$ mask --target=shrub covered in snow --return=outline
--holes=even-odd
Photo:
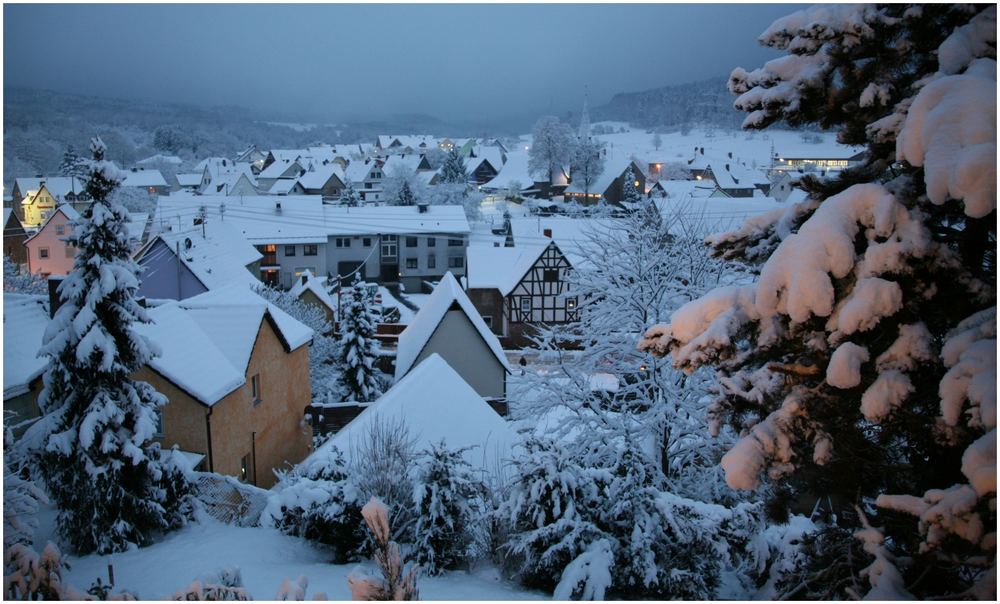
[[[726,421],[743,435],[721,461],[731,487],[753,489],[763,481],[790,485],[800,498],[830,495],[842,529],[854,527],[868,557],[827,572],[811,588],[834,598],[864,595],[847,591],[848,576],[866,576],[871,597],[995,596],[995,533],[988,529],[996,523],[996,274],[996,6],[920,5],[820,5],[777,20],[761,37],[763,43],[789,53],[750,72],[737,68],[729,79],[737,107],[749,113],[744,126],[759,129],[779,120],[839,129],[839,142],[868,145],[866,161],[833,179],[803,178],[811,201],[752,221],[734,233],[708,239],[718,255],[763,263],[756,284],[717,290],[679,309],[668,323],[649,329],[640,346],[689,371],[709,365],[717,369],[721,391],[710,411],[720,424]],[[878,506],[867,510],[881,530],[845,505],[858,499]],[[916,526],[899,521],[899,513],[917,516]]]
[[[419,596],[416,584],[417,566],[412,566],[406,572],[399,545],[391,539],[389,512],[385,505],[376,498],[372,498],[362,509],[362,515],[375,543],[374,560],[380,572],[380,578],[358,573],[353,573],[347,577],[352,599],[356,601],[417,600]]]
[[[415,560],[424,573],[434,575],[444,570],[453,569],[475,556],[475,545],[482,540],[477,535],[482,532],[485,515],[484,486],[476,477],[469,463],[463,459],[463,450],[450,450],[441,442],[422,454],[417,463],[413,497],[416,519],[411,533]]]
[[[94,200],[75,225],[68,241],[79,250],[71,272],[58,288],[62,304],[45,332],[40,353],[50,359],[38,403],[43,416],[27,430],[22,440],[59,511],[58,531],[77,552],[113,552],[148,543],[158,533],[183,523],[188,487],[183,469],[154,442],[157,410],[166,404],[166,398],[144,382],[133,381],[130,376],[156,354],[156,346],[134,330],[134,323],[150,320],[133,296],[138,287],[139,266],[131,259],[127,230],[128,212],[106,200],[119,176],[117,168],[104,158],[105,148],[100,139],[95,139],[87,191]]]
[[[335,446],[324,450],[325,454],[318,452],[305,463],[283,475],[273,490],[262,518],[286,533],[325,543],[334,546],[334,560],[340,563],[356,559],[364,543],[365,536],[361,524],[361,497],[349,475],[342,453]]]
[[[48,293],[46,280],[38,274],[32,273],[14,263],[6,254],[3,258],[3,291],[13,293],[43,295]]]

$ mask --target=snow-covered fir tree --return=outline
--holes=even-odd
[[[645,197],[640,189],[636,184],[636,176],[630,164],[622,177],[622,205],[629,209],[644,207],[644,203]]]
[[[764,44],[790,53],[752,71],[736,69],[729,80],[739,108],[749,113],[743,126],[761,129],[782,119],[793,126],[812,124],[837,129],[840,143],[867,145],[866,161],[832,179],[802,178],[811,195],[809,201],[747,221],[739,230],[710,239],[716,253],[761,264],[759,279],[748,286],[720,288],[676,311],[669,323],[651,328],[640,345],[690,371],[706,365],[716,368],[721,392],[712,405],[713,431],[728,423],[743,434],[722,460],[728,483],[747,490],[766,480],[782,498],[770,507],[787,511],[795,501],[825,500],[836,516],[823,531],[854,531],[867,556],[852,554],[851,540],[829,539],[799,568],[785,595],[893,599],[909,597],[996,598],[996,443],[996,6],[979,5],[827,5],[799,11],[773,23],[760,38]]]
[[[58,169],[61,176],[73,176],[83,178],[87,176],[88,172],[86,159],[79,156],[75,151],[71,144],[66,149],[64,153]]]
[[[345,177],[344,186],[340,193],[340,204],[351,207],[356,207],[360,205],[360,197],[352,182],[351,178]]]
[[[337,340],[330,335],[333,329],[324,311],[316,305],[306,303],[289,292],[266,286],[256,288],[259,295],[313,330],[314,336],[309,350],[310,378],[312,396],[314,403],[328,403],[342,401],[338,365],[339,346]]]
[[[33,464],[58,509],[58,533],[78,552],[113,552],[148,543],[157,533],[181,525],[188,486],[183,471],[153,441],[159,408],[168,401],[147,383],[132,380],[130,376],[153,357],[157,347],[135,331],[133,324],[150,320],[133,296],[138,287],[139,266],[131,259],[125,210],[106,201],[121,173],[105,156],[104,143],[96,137],[91,144],[93,155],[86,189],[93,200],[75,225],[67,241],[78,249],[73,269],[59,287],[61,305],[46,330],[40,353],[49,359],[38,404],[44,416],[28,429],[23,439],[31,451]]]
[[[561,175],[565,176],[565,170],[572,157],[575,140],[572,128],[553,116],[545,116],[536,121],[532,133],[532,143],[529,152],[529,159],[528,168],[530,173],[541,180],[550,181]]]
[[[416,199],[410,186],[409,182],[404,180],[400,186],[399,190],[395,198],[395,204],[401,206],[411,206],[416,204]]]
[[[466,172],[464,162],[457,149],[453,147],[448,153],[439,171],[440,182],[447,184],[467,184],[468,176]]]
[[[42,295],[47,294],[48,290],[46,280],[38,274],[32,273],[18,265],[6,255],[3,256],[3,291],[11,293]]]
[[[483,484],[475,476],[471,467],[464,458],[462,450],[449,450],[443,441],[424,452],[418,463],[413,493],[416,519],[413,528],[412,546],[415,552],[415,560],[423,572],[432,575],[455,568],[473,556],[477,537],[476,532],[482,529],[485,516]]]
[[[365,288],[361,287],[357,284],[342,294],[343,308],[341,320],[338,365],[340,372],[340,382],[345,401],[369,402],[377,399],[382,393],[382,388],[377,377],[377,371],[375,367],[377,342],[375,338],[375,319],[371,307],[372,301]]]
[[[571,176],[574,184],[589,195],[593,186],[604,171],[605,159],[602,152],[603,146],[599,141],[589,137],[580,140],[574,145],[571,160]]]

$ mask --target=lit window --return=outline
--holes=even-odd
[[[571,310],[576,308],[577,302],[576,296],[571,298],[567,298],[566,303],[566,308]]]
[[[242,457],[241,461],[240,474],[240,482],[248,482],[249,469],[250,461],[250,456],[249,454]]]

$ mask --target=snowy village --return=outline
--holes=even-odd
[[[229,6],[4,6],[3,540],[4,600],[786,600],[996,600],[996,5],[744,5],[294,6]],[[324,99],[309,77],[281,91],[282,73],[298,73],[320,57],[314,30],[369,37],[380,19],[382,47],[346,45],[318,71],[363,111],[392,107],[403,119],[323,118],[277,111],[298,96]],[[636,94],[607,86],[645,43],[652,53],[716,27],[720,61],[692,46],[646,62]],[[117,91],[111,81],[141,87],[148,70],[115,67],[124,60],[154,68],[167,55],[188,84],[158,75],[160,90],[199,89],[211,102]],[[620,58],[584,58],[583,42],[529,39],[537,25],[573,38],[575,18],[583,34],[626,49]],[[535,79],[537,57],[568,45],[585,67],[563,60],[559,96]],[[216,89],[248,90],[229,53],[253,57],[263,107],[212,95]],[[76,35],[103,39],[49,59],[33,45],[43,22],[57,47]],[[453,57],[437,47],[431,23],[476,33]],[[605,23],[621,9],[641,28],[692,20],[658,36],[632,35]],[[441,59],[455,79],[382,83]],[[200,34],[209,30],[231,45],[203,71]],[[288,40],[294,61],[266,49],[286,27],[305,28]],[[494,105],[432,95],[446,94],[509,94]],[[277,32],[253,47],[235,45],[253,26]],[[120,43],[135,46],[111,59],[76,59]],[[107,94],[70,85],[90,70]],[[695,76],[656,74],[660,64],[683,63]],[[90,21],[122,29],[120,36],[87,30]],[[503,31],[505,45],[484,45],[492,30]]]

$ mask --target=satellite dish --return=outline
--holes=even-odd
[[[193,244],[191,239],[189,238],[185,238],[184,245],[185,245],[185,249],[189,249],[191,248]]]

